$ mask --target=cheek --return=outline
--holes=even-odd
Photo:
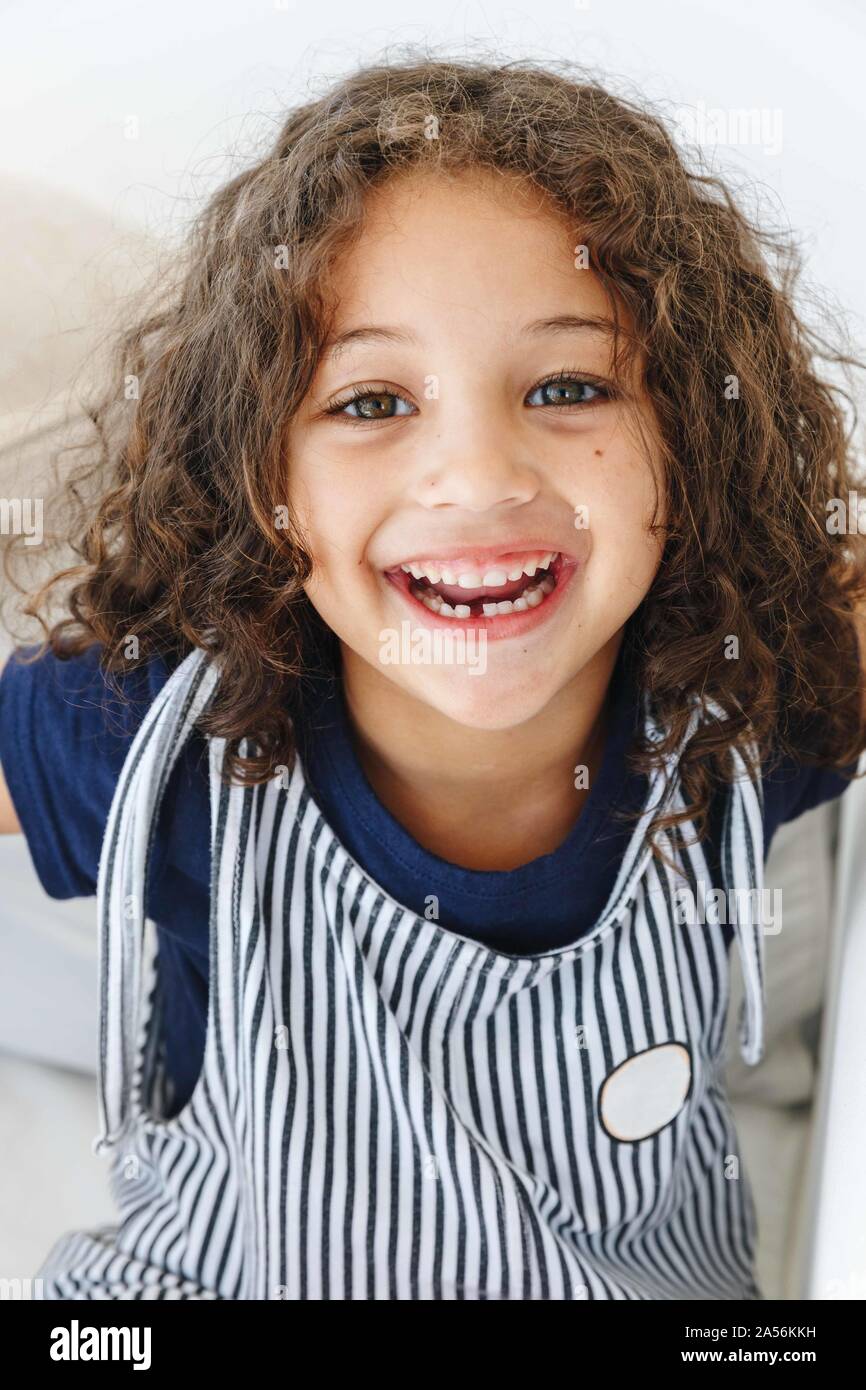
[[[605,597],[629,613],[648,590],[658,568],[663,546],[663,535],[653,535],[650,530],[656,495],[652,476],[648,469],[628,459],[604,458],[605,469],[594,472],[590,483],[574,495],[575,524],[579,535],[585,526],[588,556],[587,579],[599,598]],[[664,512],[661,506],[656,521],[663,523]]]
[[[357,477],[330,469],[300,469],[291,482],[289,490],[292,510],[307,542],[314,561],[314,572],[310,586],[343,591],[348,584],[357,584],[364,566],[367,545],[376,525],[368,493],[359,484]]]

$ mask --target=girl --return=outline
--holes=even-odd
[[[82,563],[51,578],[25,610],[40,615],[62,579],[69,614],[6,665],[1,688],[7,829],[23,828],[44,887],[57,897],[97,893],[101,950],[99,1151],[109,1154],[118,1225],[62,1236],[40,1270],[46,1298],[397,1299],[756,1299],[754,1206],[724,1090],[729,948],[740,952],[746,988],[740,1038],[747,1062],[761,1060],[763,1006],[763,860],[777,825],[843,790],[866,743],[856,609],[865,589],[862,537],[826,526],[827,506],[853,483],[843,407],[814,366],[819,346],[792,308],[793,266],[770,270],[771,240],[751,226],[719,181],[688,171],[661,121],[589,81],[536,66],[414,60],[365,69],[290,115],[269,155],[219,191],[200,218],[178,287],[122,341],[116,385],[95,412],[101,462],[71,483],[70,499],[97,498],[75,539]]]

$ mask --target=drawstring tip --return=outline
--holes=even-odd
[[[763,1027],[749,1018],[746,1004],[744,1000],[741,1008],[739,1033],[741,1049],[741,1055],[745,1063],[750,1066],[756,1066],[764,1057],[764,1048]]]
[[[741,1046],[741,1054],[745,1063],[750,1066],[756,1066],[763,1060],[764,1050],[760,1043],[752,1043]]]
[[[99,1134],[92,1140],[91,1147],[92,1153],[97,1156],[101,1157],[112,1152],[123,1137],[126,1132],[125,1127],[110,1135],[104,1131]]]

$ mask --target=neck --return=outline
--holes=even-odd
[[[589,794],[588,787],[575,787],[575,766],[586,765],[590,787],[601,765],[609,722],[609,687],[622,635],[605,649],[538,714],[515,728],[485,731],[462,725],[405,692],[346,647],[342,649],[343,686],[353,740],[361,766],[381,802],[424,848],[449,862],[470,869],[509,870],[558,848],[575,824]]]

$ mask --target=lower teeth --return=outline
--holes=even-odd
[[[546,575],[541,581],[524,591],[516,600],[488,601],[482,603],[482,616],[491,617],[525,611],[538,606],[555,587],[555,581],[551,575]],[[450,605],[439,596],[422,590],[417,584],[412,583],[409,591],[431,611],[443,617],[465,620],[471,616],[471,606],[466,604]]]

